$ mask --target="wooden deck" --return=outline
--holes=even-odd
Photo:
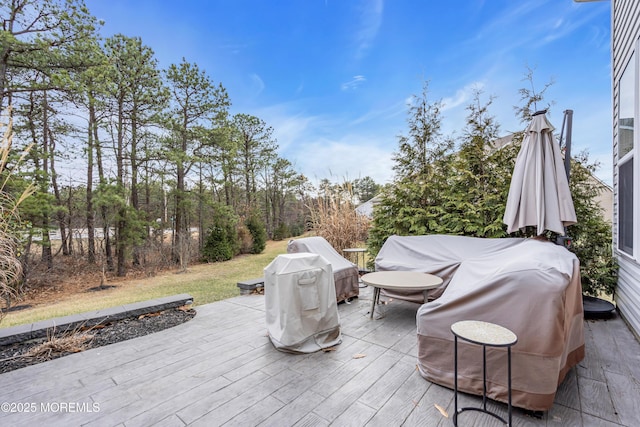
[[[376,319],[369,320],[371,291],[366,287],[352,304],[339,304],[343,341],[335,351],[300,355],[291,355],[276,351],[268,339],[264,322],[264,297],[260,295],[242,296],[196,308],[199,314],[190,322],[156,334],[92,350],[0,375],[0,403],[5,402],[0,413],[0,425],[10,426],[176,426],[253,425],[276,426],[451,426],[453,409],[453,391],[422,379],[416,369],[416,339],[415,316],[418,305],[395,301],[376,309]],[[518,408],[514,412],[514,426],[640,426],[640,346],[619,317],[609,321],[585,321],[587,356],[568,376],[560,388],[553,408],[538,420]],[[493,418],[472,412],[460,415],[460,424],[468,426],[500,425]],[[479,397],[462,396],[461,405],[479,404]],[[499,411],[507,410],[505,405],[491,402],[491,407]],[[7,408],[22,411],[18,413],[6,412]],[[448,418],[439,411],[436,404],[448,414]]]

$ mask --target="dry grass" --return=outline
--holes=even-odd
[[[75,353],[87,350],[94,336],[86,332],[80,332],[75,330],[60,336],[55,336],[55,331],[51,336],[47,336],[47,340],[33,347],[21,357],[30,357],[45,360],[49,360],[56,357],[70,353]]]
[[[49,360],[72,353],[82,352],[90,347],[93,335],[89,333],[91,329],[84,331],[82,327],[78,327],[71,331],[66,332],[60,335],[56,335],[55,329],[50,333],[47,334],[46,340],[32,347],[26,352],[15,356],[0,360],[1,363],[13,359],[28,358],[37,359],[41,361],[45,361]]]
[[[35,189],[32,183],[15,199],[7,190],[8,185],[12,178],[15,169],[8,169],[8,162],[12,146],[12,129],[11,108],[9,107],[5,114],[0,115],[0,131],[4,128],[0,148],[0,184],[0,296],[7,301],[17,295],[17,286],[22,276],[22,265],[17,256],[17,240],[11,227],[19,221],[17,209],[21,202],[32,194]],[[20,164],[28,152],[29,146],[15,164]],[[0,311],[0,320],[5,312]],[[4,122],[6,115],[6,125]]]
[[[339,252],[346,248],[357,247],[367,240],[368,231],[370,227],[370,219],[357,213],[354,205],[351,200],[353,199],[353,191],[349,188],[340,188],[323,198],[316,200],[309,208],[311,213],[312,229],[315,234],[324,238]]]

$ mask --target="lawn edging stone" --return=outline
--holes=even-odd
[[[44,338],[53,333],[58,334],[68,332],[80,327],[89,327],[101,324],[160,311],[192,304],[194,298],[186,293],[128,304],[56,318],[44,320],[29,324],[18,325],[6,328],[0,328],[0,347],[33,339]]]
[[[246,295],[250,294],[255,290],[264,287],[265,280],[263,276],[259,278],[251,279],[239,282],[237,282],[237,286],[240,290],[241,295]]]

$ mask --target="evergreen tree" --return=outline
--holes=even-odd
[[[4,99],[9,98],[8,104],[12,103],[12,95],[29,93],[35,91],[59,89],[64,91],[66,81],[58,79],[60,72],[85,68],[91,64],[90,58],[82,54],[83,41],[95,36],[96,19],[90,15],[82,0],[0,0],[0,16],[3,24],[0,28],[0,108],[7,105]],[[39,75],[46,75],[47,79],[32,79],[34,72]]]
[[[217,205],[216,212],[213,223],[208,232],[202,253],[202,257],[205,261],[214,262],[229,260],[238,253],[239,245],[237,230],[236,228],[238,221],[237,217],[230,207],[222,205]]]
[[[367,176],[363,178],[354,179],[353,186],[354,193],[360,203],[368,201],[374,197],[379,193],[381,189],[381,185],[377,184],[371,177]]]
[[[191,238],[188,214],[190,203],[187,190],[187,176],[198,160],[198,153],[203,145],[207,144],[208,134],[205,126],[218,125],[225,119],[229,105],[228,95],[222,85],[215,86],[207,74],[196,65],[188,62],[184,58],[180,64],[172,64],[166,71],[166,82],[171,94],[171,106],[165,123],[172,134],[164,140],[163,155],[174,166],[176,178],[175,205],[174,255],[179,262],[182,270],[186,269],[188,264]]]
[[[266,246],[266,242],[267,238],[266,230],[263,222],[260,218],[259,213],[254,211],[250,214],[245,223],[252,237],[252,241],[251,254],[259,254],[263,252]]]
[[[409,109],[407,122],[409,129],[408,135],[399,136],[399,151],[393,155],[395,176],[394,182],[383,190],[381,201],[374,210],[373,226],[369,234],[368,247],[373,259],[388,236],[394,234],[402,235],[425,234],[442,231],[439,222],[443,213],[442,208],[449,185],[448,180],[450,175],[452,139],[441,134],[442,117],[441,102],[431,102],[428,97],[428,84],[425,82],[421,96],[414,96],[414,101]]]
[[[482,91],[476,90],[472,102],[467,106],[468,116],[460,147],[453,161],[453,173],[450,180],[450,190],[446,193],[443,213],[440,224],[447,233],[479,237],[504,237],[506,233],[502,220],[511,176],[513,169],[515,152],[513,144],[502,147],[494,147],[493,143],[498,139],[499,126],[489,111],[493,98],[483,104],[481,98]]]

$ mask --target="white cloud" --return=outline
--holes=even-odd
[[[339,182],[346,180],[351,180],[368,176],[378,183],[383,184],[389,182],[393,176],[392,150],[385,146],[387,140],[379,136],[367,136],[360,134],[348,134],[337,139],[329,138],[320,138],[309,141],[305,144],[290,150],[287,158],[295,164],[298,169],[302,170],[311,181],[315,183],[324,178]]]
[[[382,22],[382,17],[384,6],[383,0],[366,0],[361,3],[360,25],[355,34],[356,50],[356,59],[361,59],[365,57],[373,42],[378,32]]]
[[[535,10],[540,8],[544,8],[544,2],[540,1],[534,2],[517,2],[511,3],[515,7],[502,9],[502,13],[495,15],[492,20],[486,20],[485,24],[475,36],[475,42],[486,39],[494,39],[498,36],[503,42],[510,39],[500,37],[505,32],[512,31],[514,23],[519,23],[523,22],[523,17],[533,15]],[[511,40],[517,34],[511,34]]]
[[[315,129],[321,128],[324,121],[320,116],[305,115],[295,104],[281,104],[261,109],[255,114],[274,129],[274,135],[277,141],[281,153],[286,153],[292,146],[304,144],[310,132],[315,132]],[[289,158],[285,154],[283,157]]]
[[[355,90],[362,84],[366,81],[365,77],[361,75],[355,75],[350,81],[343,83],[342,82],[341,89],[342,91]]]
[[[255,73],[251,73],[253,74],[250,74],[250,79],[255,92],[255,96],[259,95],[264,89],[265,85],[263,81],[259,75]]]
[[[484,83],[480,82],[473,82],[456,91],[455,95],[451,97],[446,97],[442,99],[442,111],[445,111],[453,109],[461,105],[466,105],[469,100],[472,97],[475,90],[482,90],[484,87]]]
[[[412,99],[410,98],[406,100],[389,106],[389,107],[381,109],[373,110],[367,112],[349,123],[351,125],[356,125],[370,121],[376,119],[386,119],[394,117],[407,112],[407,108],[411,105]]]
[[[296,170],[304,174],[315,184],[324,178],[334,181],[351,180],[369,175],[376,182],[382,184],[390,181],[393,175],[391,156],[395,146],[397,129],[370,129],[364,132],[359,130],[358,126],[344,121],[342,117],[304,114],[297,103],[285,103],[271,106],[254,113],[274,129],[274,134],[279,147],[279,155],[292,162]]]

